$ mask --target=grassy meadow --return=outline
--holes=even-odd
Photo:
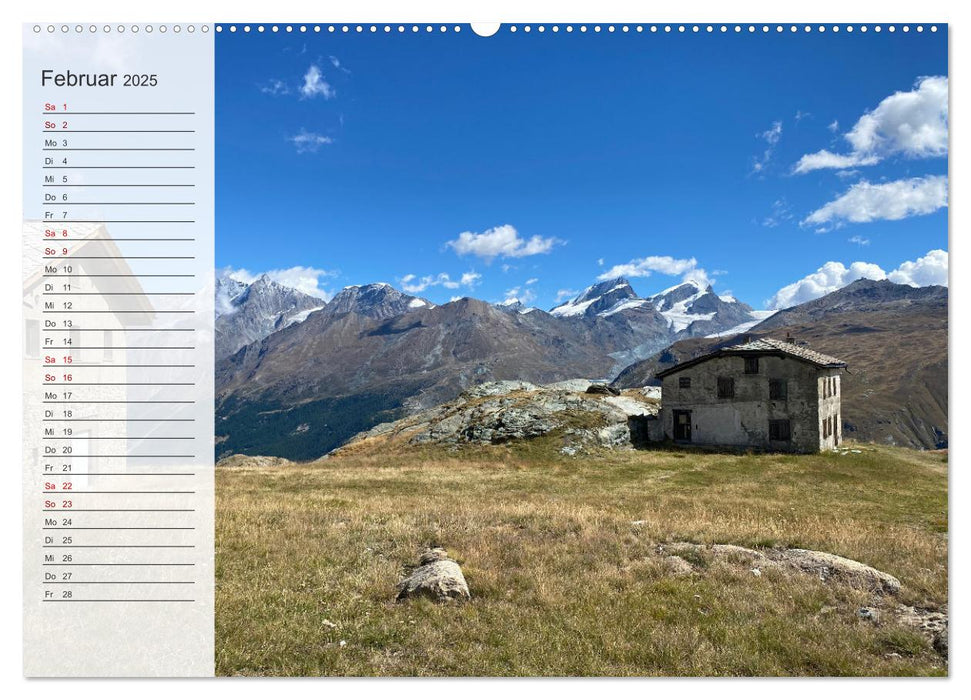
[[[947,664],[922,634],[883,615],[877,625],[856,615],[862,605],[888,610],[899,604],[938,609],[947,604],[947,454],[860,445],[860,453],[807,455],[733,454],[699,451],[604,451],[576,458],[560,455],[556,441],[544,438],[521,444],[452,451],[389,445],[347,451],[337,458],[278,466],[217,467],[216,567],[216,663],[218,675],[593,676],[666,675],[946,675]],[[698,556],[694,574],[677,576],[657,553],[657,544],[678,541],[810,548],[850,557],[896,576],[903,583],[899,595],[885,598],[794,571],[767,569],[758,577],[746,567]],[[473,597],[467,604],[437,605],[423,599],[394,603],[394,586],[425,547],[441,545],[461,564]]]

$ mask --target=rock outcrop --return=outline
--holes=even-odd
[[[563,454],[575,454],[587,446],[628,447],[632,445],[631,422],[657,415],[659,402],[639,391],[601,393],[586,380],[570,380],[546,386],[516,381],[490,382],[470,388],[456,400],[391,423],[382,424],[353,438],[341,451],[369,441],[384,440],[401,440],[415,445],[426,444],[499,444],[517,440],[526,440],[555,433],[563,436]]]
[[[891,575],[859,562],[830,553],[799,549],[784,550],[782,561],[805,572],[816,575],[823,581],[834,579],[844,582],[852,587],[859,588],[882,594],[896,594],[900,588],[900,581]]]
[[[685,552],[691,552],[714,559],[740,563],[758,569],[760,576],[763,569],[779,568],[784,567],[815,576],[824,582],[838,582],[860,590],[866,590],[879,595],[894,595],[900,591],[900,581],[893,576],[860,562],[830,553],[796,548],[780,548],[754,549],[731,544],[714,544],[709,546],[692,543],[679,542],[658,546],[659,553],[670,556]]]

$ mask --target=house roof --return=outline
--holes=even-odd
[[[154,307],[103,223],[95,222],[71,223],[72,238],[80,242],[74,246],[71,255],[58,259],[65,262],[72,261],[72,256],[89,256],[75,258],[79,266],[85,269],[95,287],[100,291],[123,292],[127,295],[123,303],[120,296],[108,296],[104,299],[111,310],[116,311],[120,305],[133,310],[124,312],[126,323],[130,325],[148,325],[154,317]],[[44,230],[56,226],[56,222],[37,220],[24,220],[22,226],[23,237],[22,258],[23,289],[25,298],[44,282],[46,261],[44,249],[58,241],[44,238]],[[106,281],[111,278],[111,286],[106,288]]]
[[[655,377],[660,378],[682,370],[713,358],[733,355],[744,356],[757,356],[768,355],[790,357],[816,366],[820,368],[845,368],[847,363],[837,358],[813,350],[806,346],[789,341],[770,338],[762,338],[739,344],[721,348],[663,370],[656,373]]]

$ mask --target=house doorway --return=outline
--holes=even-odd
[[[687,410],[673,410],[674,430],[673,436],[675,441],[691,442],[691,411]]]

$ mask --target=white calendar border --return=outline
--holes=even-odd
[[[158,6],[146,2],[124,6],[117,2],[47,0],[4,8],[0,48],[6,88],[12,100],[21,99],[21,24],[25,22],[142,22],[177,21],[352,22],[569,22],[634,23],[639,22],[825,23],[894,22],[950,23],[951,112],[961,119],[969,105],[962,82],[969,66],[971,26],[955,1],[927,0],[918,3],[888,0],[868,6],[840,0],[814,0],[801,4],[767,0],[737,0],[733,3],[704,0],[664,4],[618,0],[531,2],[527,0],[496,0],[460,3],[453,0],[413,0],[407,4],[390,0],[358,0],[344,4],[281,0],[243,8],[240,3],[169,0]],[[970,496],[971,473],[965,463],[968,450],[961,437],[968,405],[969,371],[958,363],[951,363],[950,421],[955,438],[951,448],[951,656],[949,681],[842,681],[808,680],[791,682],[764,680],[736,681],[653,680],[637,681],[450,681],[447,690],[473,699],[490,697],[497,692],[517,696],[552,691],[567,699],[602,692],[621,697],[635,697],[654,692],[677,692],[690,697],[712,693],[749,698],[782,692],[797,698],[876,691],[890,698],[924,692],[945,696],[968,693],[970,636],[968,632],[969,564],[963,544],[969,535],[969,517],[962,503]],[[229,692],[236,698],[264,698],[268,682],[302,683],[284,692],[346,694],[367,697],[389,694],[405,699],[429,693],[428,681],[290,680],[249,682],[236,680],[148,681],[118,680],[59,681],[23,680],[21,671],[21,579],[17,573],[2,578],[4,613],[0,675],[9,697],[75,698],[88,696],[109,697],[169,698],[173,693],[192,697]],[[0,256],[0,294],[4,318],[20,318],[20,255],[12,247],[20,245],[21,195],[21,109],[8,107],[2,114],[4,153],[17,155],[5,159],[0,199],[3,203],[5,240]],[[21,491],[16,485],[3,489],[2,522],[8,573],[21,561]],[[961,126],[951,134],[949,215],[951,231],[959,231],[965,187],[955,164],[971,156]],[[20,445],[20,401],[8,401],[2,424],[4,444]],[[951,358],[968,346],[968,323],[951,314]],[[5,367],[21,367],[19,339],[0,347]],[[965,255],[962,240],[954,238],[949,242],[952,280]],[[969,308],[969,288],[960,283],[951,289],[952,308]],[[20,481],[16,458],[5,466]],[[301,684],[310,682],[324,683],[309,689]],[[914,683],[934,683],[933,687],[916,687]],[[879,686],[861,688],[862,682]]]

